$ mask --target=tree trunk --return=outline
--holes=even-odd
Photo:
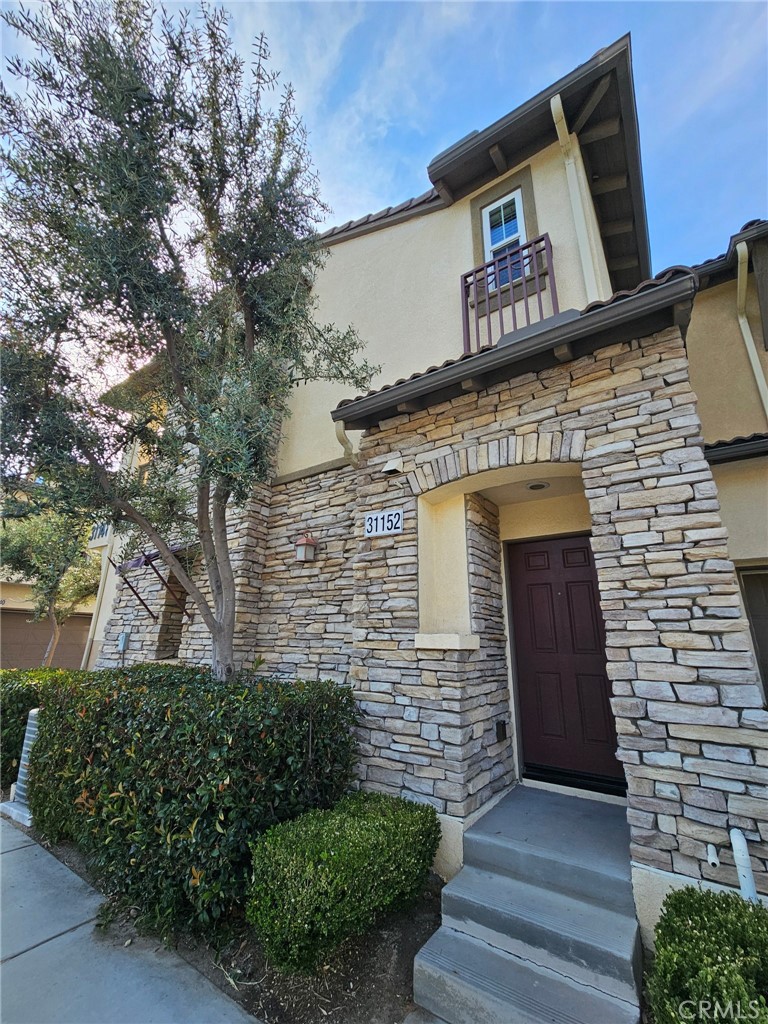
[[[52,630],[51,636],[44,655],[42,663],[42,667],[50,667],[61,635],[61,628],[57,620],[53,606],[51,605],[48,610],[48,617],[51,624]]]
[[[234,621],[226,625],[220,626],[212,635],[211,671],[214,679],[221,682],[226,682],[232,677],[235,671],[233,646],[234,630]]]

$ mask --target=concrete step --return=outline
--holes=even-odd
[[[588,901],[598,906],[634,915],[630,876],[629,835],[625,807],[519,786],[464,834],[464,864]]]
[[[451,1024],[595,1024],[639,1024],[640,1014],[638,1007],[529,962],[447,927],[441,927],[418,953],[414,963],[414,997],[417,1004]]]
[[[486,942],[490,945],[629,1002],[637,1002],[642,976],[642,956],[638,926],[634,914],[625,914],[515,879],[494,874],[472,867],[465,867],[444,889],[442,895],[443,925]]]

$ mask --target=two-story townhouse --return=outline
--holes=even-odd
[[[731,237],[726,253],[702,265],[651,273],[629,39],[623,38],[490,127],[466,137],[429,163],[431,189],[419,197],[327,232],[330,259],[316,286],[322,320],[356,325],[381,373],[371,392],[353,399],[337,386],[315,383],[299,388],[284,432],[276,477],[258,493],[237,527],[240,596],[237,645],[244,666],[261,656],[268,670],[348,680],[360,703],[361,784],[436,806],[444,829],[437,867],[451,882],[443,927],[417,962],[417,998],[448,1021],[501,1019],[515,992],[552,992],[575,1007],[573,1019],[637,1020],[638,953],[635,909],[647,941],[665,892],[682,883],[738,885],[730,827],[745,835],[759,892],[768,893],[768,725],[763,686],[768,664],[768,221],[752,222]],[[205,631],[180,610],[178,594],[164,589],[157,564],[134,566],[119,589],[101,649],[102,666],[169,655],[196,662],[206,653]],[[596,987],[613,1004],[589,1003]]]

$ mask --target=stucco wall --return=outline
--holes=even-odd
[[[705,442],[710,443],[768,430],[768,421],[760,403],[757,387],[737,320],[736,307],[736,282],[732,281],[698,293],[686,339],[692,385],[697,395]],[[749,275],[747,297],[747,314],[764,375],[768,374],[768,353],[765,349],[754,274]]]
[[[715,465],[712,473],[717,484],[724,526],[728,529],[729,553],[736,562],[768,562],[768,457]]]
[[[525,167],[531,171],[538,233],[550,233],[560,309],[583,308],[587,301],[565,169],[557,142],[482,189],[447,208],[331,246],[329,259],[314,287],[318,302],[317,320],[342,327],[352,323],[366,344],[366,357],[381,368],[371,387],[380,386],[462,354],[460,277],[480,262],[473,241],[472,201],[486,192],[498,192],[506,179],[514,180]],[[280,452],[279,474],[287,474],[337,458],[340,452],[329,413],[351,391],[347,386],[316,382],[299,387],[292,402],[292,415],[285,424]],[[602,249],[597,254],[597,277],[604,295],[610,294],[610,285]],[[597,224],[591,199],[587,211],[588,222],[597,234]]]

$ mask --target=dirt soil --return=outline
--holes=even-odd
[[[419,949],[440,925],[440,880],[432,875],[421,900],[407,911],[386,915],[370,934],[346,942],[311,976],[281,974],[267,964],[260,947],[247,929],[226,948],[218,952],[195,936],[182,936],[173,948],[188,962],[265,1024],[401,1024],[413,1007],[413,958]],[[81,853],[69,843],[51,844],[32,828],[26,831],[78,875],[98,888]],[[118,945],[140,939],[130,913],[118,916],[105,925],[105,938]]]

